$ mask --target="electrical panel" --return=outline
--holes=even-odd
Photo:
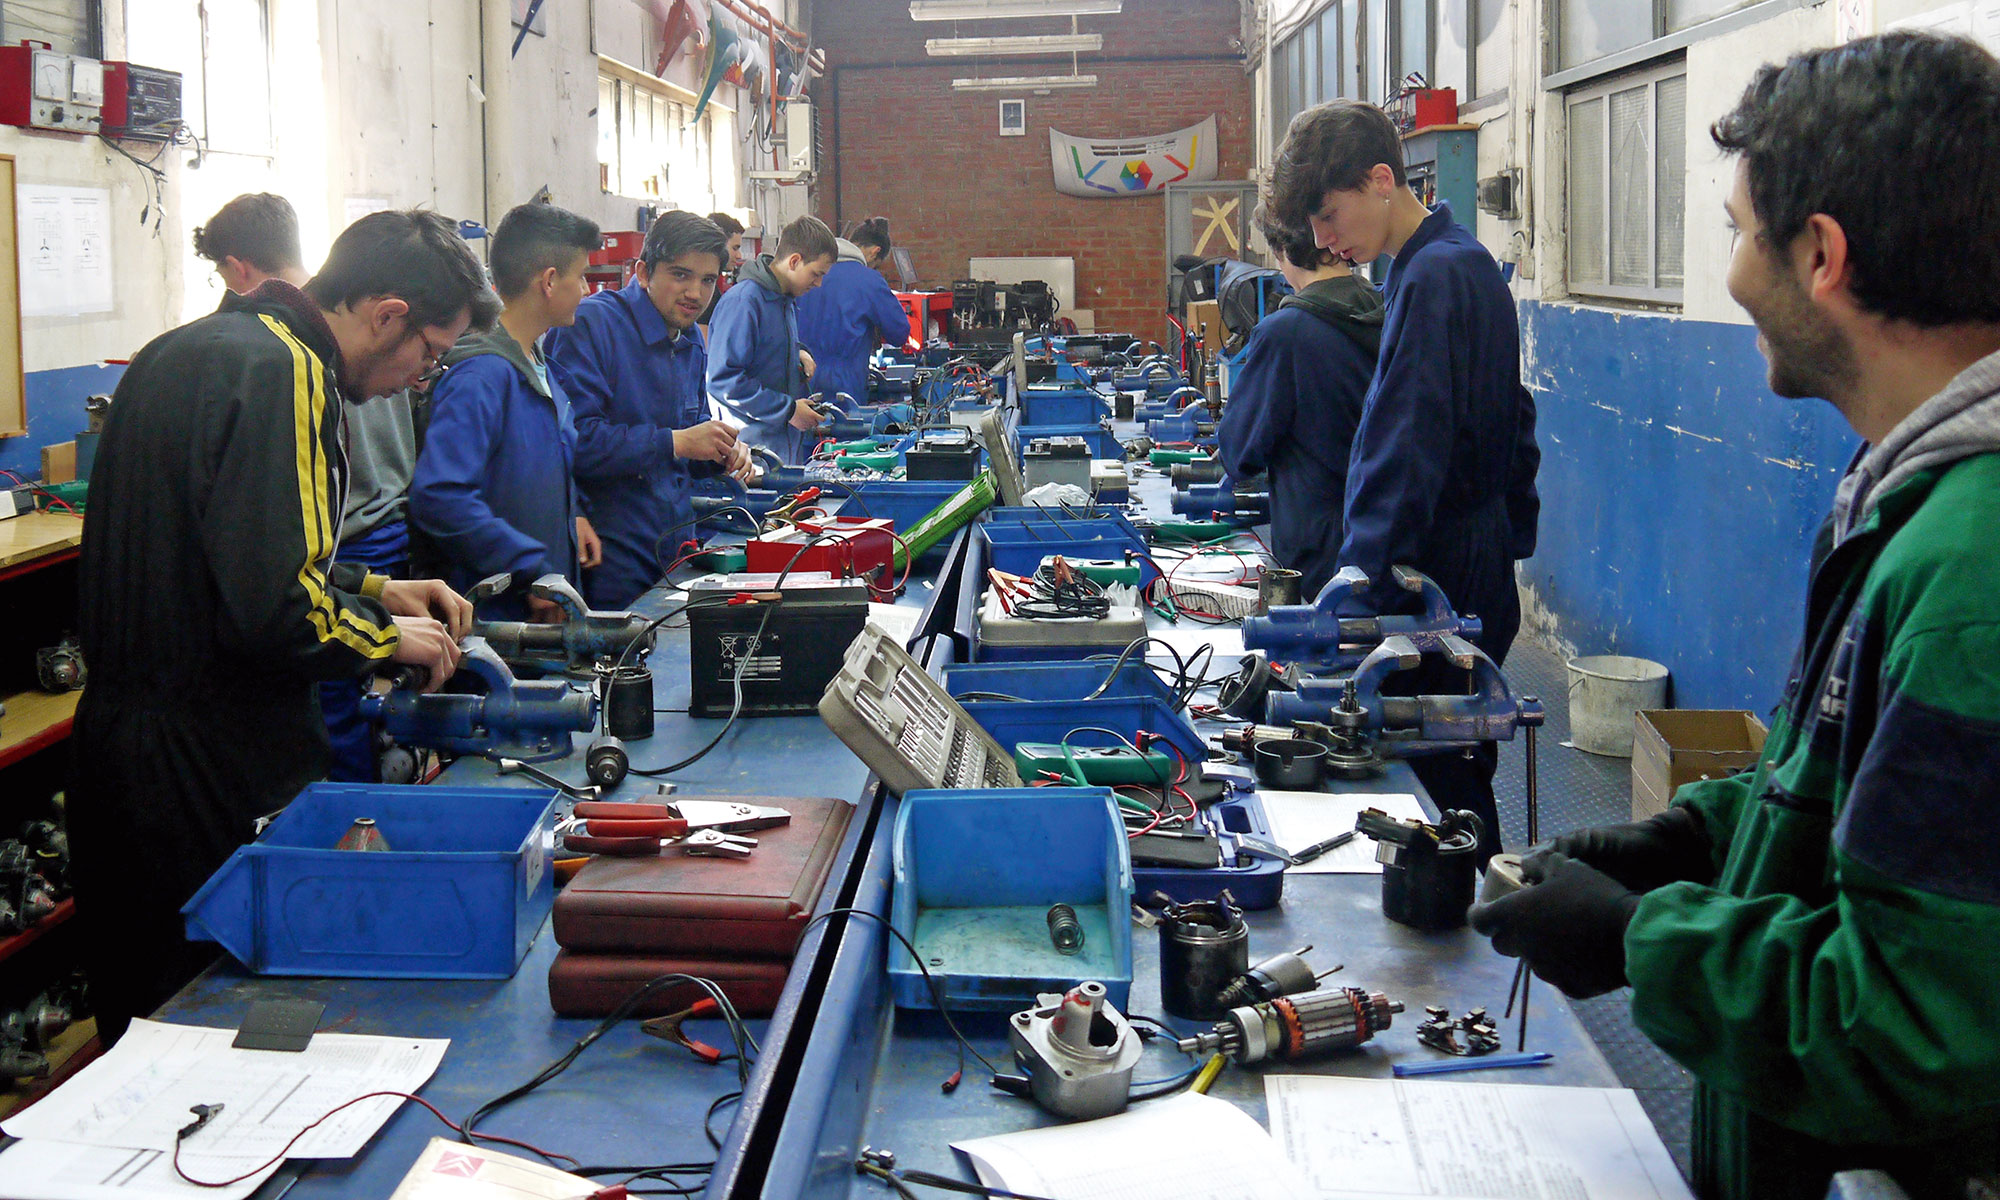
[[[817,164],[815,137],[814,106],[807,101],[794,100],[785,104],[783,113],[785,135],[786,167],[789,172],[802,176],[815,173]]]
[[[125,139],[171,141],[182,120],[183,77],[179,72],[124,62],[104,63],[106,93],[102,113],[104,133]]]
[[[106,87],[105,64],[97,60],[55,51],[45,42],[25,41],[13,46],[0,46],[0,123],[79,134],[96,134],[102,126]]]

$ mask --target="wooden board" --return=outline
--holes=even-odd
[[[54,695],[37,691],[23,692],[3,698],[6,710],[0,717],[0,765],[9,762],[26,746],[39,740],[48,740],[52,731],[60,731],[56,737],[66,736],[82,693],[78,690]]]
[[[0,437],[25,435],[27,431],[23,365],[16,207],[16,163],[13,155],[0,155]]]
[[[83,521],[80,517],[59,511],[41,511],[0,521],[0,570],[81,546]]]
[[[41,449],[42,482],[51,485],[74,481],[77,476],[77,444],[73,441],[48,445]]]

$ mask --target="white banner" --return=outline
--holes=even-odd
[[[1168,183],[1209,181],[1217,177],[1217,122],[1213,114],[1198,125],[1165,134],[1127,139],[1095,139],[1076,137],[1050,128],[1050,146],[1055,185],[1061,193],[1088,198],[1108,198],[1153,194],[1162,191]]]

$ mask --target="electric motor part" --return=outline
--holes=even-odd
[[[1227,889],[1215,899],[1179,904],[1156,892],[1149,901],[1162,907],[1160,926],[1160,975],[1162,1004],[1169,1015],[1192,1020],[1216,1020],[1229,1010],[1220,1000],[1221,992],[1247,971],[1249,930]]]
[[[626,741],[648,739],[655,732],[653,674],[647,666],[635,663],[616,665],[601,661],[597,671],[604,712],[605,729],[612,735]]]
[[[37,679],[42,690],[52,693],[64,693],[82,688],[86,681],[87,673],[79,642],[74,636],[67,636],[55,646],[41,648],[36,651],[36,665]]]
[[[1522,856],[1514,853],[1502,853],[1491,857],[1481,881],[1479,892],[1479,903],[1488,903],[1529,886],[1522,872]]]
[[[1222,1052],[1240,1064],[1247,1065],[1270,1059],[1295,1062],[1355,1047],[1392,1026],[1393,1014],[1403,1011],[1403,1005],[1379,992],[1344,986],[1233,1009],[1208,1031],[1176,1041],[1180,1050],[1200,1057]]]
[[[1465,810],[1447,810],[1435,825],[1422,821],[1393,818],[1372,807],[1357,815],[1356,830],[1378,842],[1377,859],[1382,865],[1382,910],[1385,917],[1413,928],[1434,932],[1458,928],[1464,924],[1476,890],[1478,844],[1484,825],[1477,815]]]
[[[593,783],[607,790],[615,787],[626,778],[630,766],[628,753],[619,737],[606,734],[595,738],[586,749],[585,758],[586,773]]]
[[[1226,1009],[1232,1009],[1316,990],[1319,985],[1319,976],[1302,957],[1314,948],[1309,944],[1296,951],[1283,952],[1256,963],[1225,989],[1219,998]]]
[[[57,907],[58,897],[53,884],[39,872],[35,855],[23,841],[10,838],[0,842],[0,934],[9,934],[25,929],[52,914]]]
[[[66,832],[62,826],[51,820],[31,820],[22,825],[18,839],[27,847],[34,871],[43,877],[59,893],[66,891],[70,854]]]
[[[21,1009],[0,1014],[0,1078],[46,1078],[52,1067],[46,1053],[58,1035],[73,1022],[73,1014],[69,1009],[45,995],[37,998]]]
[[[1474,1057],[1492,1053],[1500,1049],[1501,1041],[1497,1029],[1485,1008],[1476,1008],[1455,1019],[1451,1017],[1448,1009],[1441,1006],[1426,1006],[1426,1020],[1419,1025],[1417,1033],[1420,1042],[1430,1047],[1455,1056]]]
[[[1084,945],[1085,937],[1075,911],[1071,905],[1060,903],[1050,906],[1046,918],[1053,947],[1061,954],[1068,956],[1079,954]]]
[[[1121,1112],[1129,1101],[1131,1077],[1144,1049],[1134,1028],[1107,999],[1104,984],[1088,980],[1064,993],[1041,993],[1035,1007],[1013,1015],[1009,1023],[1009,1039],[1018,1065],[1027,1073],[1031,1097],[1048,1112],[1066,1119],[1092,1119]]]
[[[1300,572],[1276,566],[1267,566],[1261,572],[1259,584],[1259,613],[1266,613],[1272,606],[1295,605],[1302,603],[1302,577]]]

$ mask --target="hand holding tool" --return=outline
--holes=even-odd
[[[1626,984],[1624,935],[1641,895],[1587,864],[1553,852],[1539,863],[1539,878],[1530,879],[1533,885],[1488,903],[1473,905],[1467,916],[1474,929],[1492,938],[1496,952],[1524,959],[1532,971],[1577,999],[1595,996]]]

